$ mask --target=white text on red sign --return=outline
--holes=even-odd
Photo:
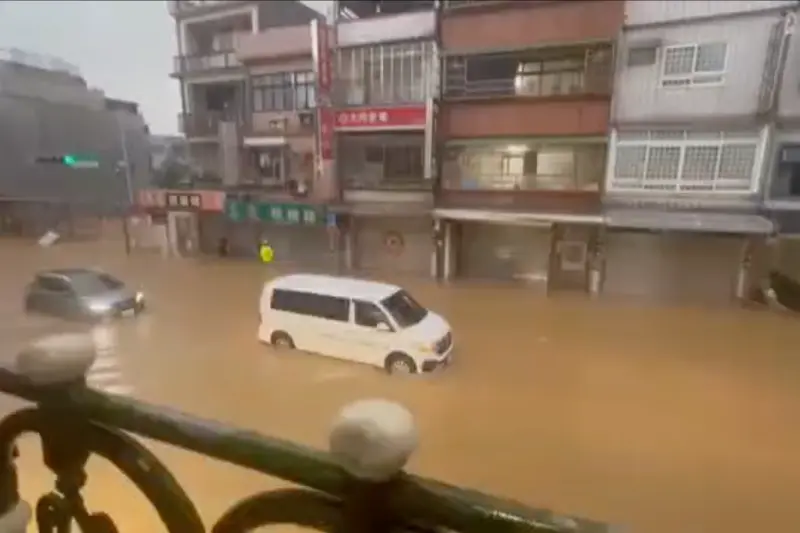
[[[337,118],[339,124],[343,126],[357,126],[366,125],[389,124],[389,115],[386,111],[374,112],[365,112],[348,112],[340,113]]]

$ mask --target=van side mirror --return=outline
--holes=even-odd
[[[388,324],[384,322],[380,322],[376,325],[376,329],[380,331],[386,332],[390,332],[392,330],[391,329]]]

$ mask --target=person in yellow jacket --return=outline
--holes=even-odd
[[[259,256],[262,263],[267,264],[271,263],[274,258],[274,250],[266,239],[262,239],[261,243],[259,245]]]

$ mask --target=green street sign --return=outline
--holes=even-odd
[[[321,224],[325,219],[323,211],[318,207],[294,204],[248,203],[235,200],[228,200],[225,210],[228,217],[234,221],[255,220],[277,224],[294,225],[314,225]]]

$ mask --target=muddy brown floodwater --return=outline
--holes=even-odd
[[[457,360],[447,372],[427,378],[392,378],[372,369],[302,354],[277,355],[256,341],[258,292],[270,269],[251,263],[163,259],[155,256],[125,257],[119,243],[66,244],[43,250],[29,243],[0,241],[0,326],[7,358],[19,344],[59,325],[21,314],[21,290],[34,270],[54,266],[99,266],[143,288],[152,307],[148,315],[94,333],[108,347],[91,383],[240,426],[316,446],[324,446],[330,421],[343,404],[362,397],[381,396],[400,401],[414,412],[422,434],[421,446],[409,468],[415,472],[567,512],[612,521],[646,533],[732,533],[775,530],[792,531],[800,522],[800,329],[795,318],[751,311],[653,307],[576,299],[549,299],[522,289],[481,286],[442,287],[427,281],[402,282],[422,301],[451,320],[457,344]],[[160,445],[152,445],[191,495],[209,524],[236,498],[276,486],[280,482]],[[109,511],[126,532],[160,531],[154,512],[112,468],[96,460],[91,464],[87,500],[93,509]],[[33,500],[52,486],[33,440],[22,444],[23,494]],[[15,405],[9,400],[0,400],[3,413]]]

